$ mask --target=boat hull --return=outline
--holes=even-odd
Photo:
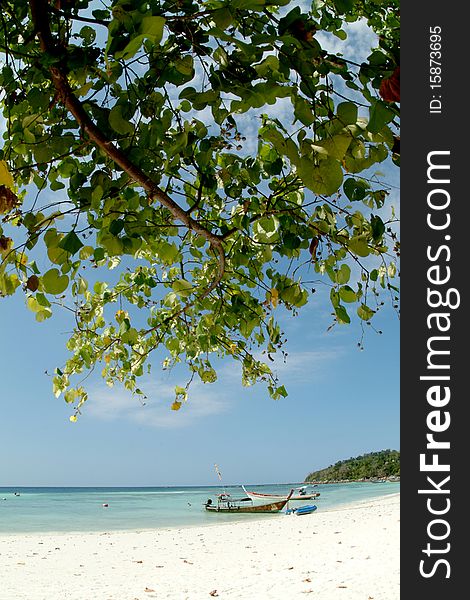
[[[234,505],[229,503],[226,505],[205,505],[205,509],[210,512],[235,513],[275,513],[281,511],[287,503],[287,496],[285,499],[262,505],[249,505],[251,506]]]

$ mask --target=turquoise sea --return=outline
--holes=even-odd
[[[228,521],[265,518],[276,518],[276,515],[224,515],[205,511],[203,505],[209,497],[215,498],[218,493],[224,491],[223,486],[203,487],[145,487],[139,488],[61,487],[0,487],[0,533],[69,532],[133,530],[206,525]],[[316,514],[342,505],[400,492],[400,483],[375,483],[319,484],[314,488],[308,487],[309,491],[320,492],[320,498],[305,503],[318,505]],[[268,485],[247,485],[246,489],[264,493],[287,494],[291,488],[300,484],[272,484]],[[243,490],[237,486],[226,486],[225,491],[235,497],[244,496]]]

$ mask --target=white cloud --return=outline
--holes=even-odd
[[[344,349],[340,347],[334,347],[327,350],[311,350],[301,351],[295,350],[289,351],[287,347],[283,349],[288,352],[285,360],[281,353],[271,354],[272,361],[265,355],[260,352],[254,354],[255,359],[267,363],[278,378],[281,384],[299,383],[312,382],[323,377],[327,369],[340,357],[345,353]],[[234,386],[239,385],[241,368],[235,368],[233,364],[224,364],[219,370],[220,379],[229,386],[231,382]]]
[[[170,407],[174,397],[174,386],[164,382],[158,383],[147,381],[139,384],[148,397],[144,404],[130,392],[121,387],[106,388],[102,385],[90,391],[86,409],[87,418],[106,421],[124,421],[151,428],[162,429],[183,429],[213,416],[229,412],[231,405],[237,402],[240,394],[241,378],[240,368],[232,363],[223,362],[218,368],[219,379],[216,384],[211,385],[196,381],[191,385],[187,402],[183,404],[179,411],[172,411]],[[294,351],[289,353],[285,363],[280,355],[274,356],[274,363],[260,354],[255,358],[268,362],[282,384],[313,382],[324,377],[330,365],[344,353],[342,349],[335,348],[324,351]],[[264,389],[260,382],[260,390]]]
[[[216,387],[196,382],[190,388],[188,401],[182,405],[179,411],[172,411],[170,407],[174,397],[174,386],[166,383],[159,384],[142,382],[141,386],[148,398],[143,404],[127,390],[117,386],[105,389],[96,387],[89,395],[90,399],[87,404],[87,415],[93,418],[107,421],[116,420],[123,420],[154,428],[183,428],[193,425],[195,421],[219,414],[228,410],[227,394],[220,385]]]
[[[344,352],[340,347],[335,349],[323,350],[294,351],[289,353],[285,361],[283,360],[281,355],[273,355],[274,362],[267,361],[282,383],[300,383],[313,382],[324,376],[325,370],[337,360]]]

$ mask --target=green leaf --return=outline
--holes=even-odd
[[[122,336],[124,336],[131,328],[129,319],[126,317],[124,317],[120,324],[119,330],[119,334]]]
[[[128,60],[134,56],[140,49],[145,39],[149,39],[155,44],[159,44],[163,36],[163,31],[166,20],[165,18],[158,16],[147,16],[142,19],[140,30],[140,34],[134,35],[123,50],[115,52],[115,58],[118,59]]]
[[[51,262],[57,265],[62,265],[69,260],[69,254],[63,249],[56,246],[52,246],[47,249],[47,256]]]
[[[372,133],[378,133],[384,128],[386,124],[393,120],[395,115],[393,111],[388,108],[382,101],[376,100],[372,105],[369,110],[369,122],[367,126],[368,131]]]
[[[139,340],[139,336],[138,332],[135,328],[131,327],[121,336],[121,340],[124,344],[128,344],[131,346],[135,345],[138,341]]]
[[[355,0],[333,0],[333,2],[339,14],[343,14],[348,12],[352,10],[354,8]]]
[[[212,18],[218,27],[223,30],[227,29],[231,24],[233,20],[233,15],[228,7],[224,7],[216,10],[212,13]]]
[[[273,243],[279,239],[279,235],[278,231],[279,227],[279,222],[278,218],[273,215],[269,215],[271,216],[263,217],[256,221],[253,225],[253,238],[256,242],[265,243]]]
[[[115,105],[111,110],[108,117],[109,123],[114,131],[120,134],[125,135],[132,133],[134,130],[134,126],[128,121],[124,118],[122,113],[123,107],[120,105]]]
[[[99,247],[99,248],[94,249],[93,253],[94,261],[98,263],[99,262],[105,259],[105,253],[104,248]]]
[[[343,185],[343,189],[347,197],[352,201],[359,201],[364,199],[367,191],[371,187],[365,180],[361,179],[347,178]]]
[[[342,182],[343,176],[341,165],[337,160],[330,158],[320,160],[318,165],[315,165],[312,160],[303,157],[300,162],[298,173],[306,187],[316,194],[329,196],[337,192]]]
[[[385,226],[382,220],[379,216],[372,215],[370,220],[371,226],[372,236],[375,242],[380,241],[382,237],[385,232]]]
[[[349,146],[351,143],[352,139],[351,135],[337,134],[330,138],[319,142],[315,142],[312,146],[314,150],[320,153],[320,155],[326,155],[339,161],[343,159]]]
[[[114,235],[116,236],[123,230],[125,223],[123,219],[115,219],[110,223],[109,228],[109,232]]]
[[[331,288],[330,293],[330,300],[332,305],[335,309],[340,306],[340,296],[338,292],[333,288]]]
[[[42,276],[41,281],[45,292],[54,295],[58,295],[63,293],[67,288],[69,283],[69,279],[67,275],[61,275],[58,269],[54,268],[48,271]]]
[[[298,283],[293,282],[289,285],[280,291],[280,298],[285,302],[293,306],[299,307],[304,305],[308,301],[308,296],[305,290],[302,289]]]
[[[164,17],[158,16],[145,16],[142,20],[140,28],[140,32],[145,36],[152,40],[156,44],[162,40],[164,27],[166,20]]]
[[[212,383],[216,381],[217,379],[217,375],[216,371],[212,368],[202,370],[199,374],[201,379],[204,383]]]
[[[336,277],[336,282],[340,284],[344,284],[348,282],[350,278],[351,272],[351,270],[349,266],[343,263],[338,271],[337,270]]]
[[[91,45],[94,41],[96,37],[96,30],[89,26],[85,26],[83,27],[82,27],[79,33],[80,37],[82,37],[86,45]]]
[[[350,318],[345,308],[341,305],[335,307],[335,312],[338,322],[342,324],[349,324],[350,322]]]
[[[175,293],[181,297],[188,297],[191,293],[193,289],[193,285],[187,280],[182,279],[172,282],[172,288]]]
[[[0,164],[0,185],[4,185],[9,188],[13,188],[14,186],[14,181],[12,176],[8,169],[7,163],[1,159]]]
[[[176,70],[184,75],[191,76],[194,72],[194,63],[193,58],[189,55],[187,55],[180,59],[175,62],[175,66]]]
[[[53,158],[54,152],[53,146],[49,143],[47,144],[39,144],[35,146],[33,151],[36,162],[41,163],[47,163]]]
[[[58,247],[64,250],[70,254],[73,255],[80,250],[83,246],[83,244],[74,231],[71,231],[59,242]]]
[[[258,64],[254,65],[254,67],[258,75],[263,78],[268,77],[273,73],[279,72],[280,67],[280,63],[278,58],[273,55],[268,55],[262,62]],[[296,97],[296,99],[300,99],[302,97]]]
[[[100,236],[99,242],[106,250],[109,256],[117,256],[123,254],[123,243],[121,239],[111,234],[104,234]],[[95,256],[96,254],[97,250],[95,250]]]
[[[97,9],[92,11],[92,15],[97,19],[100,20],[104,20],[109,19],[110,15],[109,10]]]
[[[365,237],[363,236],[353,236],[348,242],[348,246],[349,250],[358,256],[365,257],[370,254],[370,250]]]
[[[53,312],[49,309],[43,309],[39,311],[38,311],[35,316],[36,321],[41,322],[51,317]]]
[[[352,102],[344,102],[337,105],[337,115],[339,120],[345,125],[355,124],[357,122],[358,114],[358,109],[356,104]]]
[[[76,390],[72,389],[68,390],[64,393],[64,398],[65,402],[70,404],[73,403],[78,395]]]
[[[365,304],[361,304],[357,309],[357,313],[359,317],[363,320],[367,321],[370,320],[375,313],[375,311],[370,308],[366,305]]]
[[[299,96],[295,98],[294,113],[295,118],[301,122],[305,125],[309,126],[315,121],[315,117],[313,113],[311,105],[304,98]]]
[[[34,296],[27,297],[26,304],[28,308],[28,309],[35,313],[42,310],[43,307],[39,304]]]
[[[79,253],[79,257],[81,260],[85,260],[89,258],[94,255],[94,248],[91,246],[83,246]]]
[[[343,286],[339,289],[339,295],[341,299],[345,302],[349,303],[354,302],[357,300],[357,295],[351,287],[347,285]]]
[[[57,191],[61,189],[65,189],[66,186],[61,182],[59,181],[52,181],[50,185],[50,189],[53,191]]]
[[[345,40],[347,39],[347,32],[341,29],[333,32],[335,36],[344,41]]]
[[[261,10],[265,5],[267,0],[231,0],[231,5],[234,9],[243,10],[254,10],[252,11]]]
[[[169,153],[172,157],[180,153],[186,149],[188,142],[188,133],[185,131],[181,131],[174,136],[174,140],[172,144],[169,149]]]
[[[375,50],[370,54],[368,58],[369,64],[376,66],[382,66],[386,64],[388,59],[386,55],[383,51],[379,50]]]
[[[165,241],[159,241],[153,245],[153,249],[155,253],[160,259],[164,264],[169,265],[173,264],[178,259],[179,253],[178,247],[174,243],[170,243]]]
[[[46,296],[42,293],[38,292],[35,297],[37,302],[41,307],[48,308],[52,305],[51,304],[48,300]]]
[[[115,58],[119,60],[128,60],[132,58],[140,49],[145,39],[145,35],[138,35],[133,37],[123,50],[119,51],[115,53]]]

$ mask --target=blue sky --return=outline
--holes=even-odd
[[[226,483],[249,483],[301,481],[310,471],[368,451],[399,447],[399,408],[398,319],[390,307],[377,316],[376,327],[384,331],[380,336],[367,327],[364,351],[356,346],[361,334],[358,322],[326,332],[330,319],[321,290],[295,319],[287,315],[280,319],[289,340],[287,365],[280,365],[278,371],[289,392],[288,399],[271,401],[262,385],[244,388],[232,363],[219,363],[220,379],[216,384],[194,386],[189,402],[177,413],[171,411],[172,388],[178,381],[178,372],[166,376],[156,366],[153,376],[143,384],[150,397],[145,407],[119,388],[108,388],[93,376],[87,383],[91,398],[78,422],[69,422],[70,408],[52,395],[50,378],[46,374],[67,357],[64,347],[70,325],[63,314],[40,325],[24,306],[21,296],[1,300],[0,325],[2,344],[0,407],[0,485],[190,485],[217,484],[213,464],[218,463]]]
[[[359,350],[357,344],[361,337],[360,323],[355,321],[349,326],[337,326],[327,333],[331,321],[327,286],[315,285],[318,291],[296,319],[279,309],[277,316],[287,337],[288,363],[275,365],[281,380],[288,388],[289,396],[281,401],[272,401],[262,385],[244,389],[237,368],[230,362],[218,363],[219,381],[212,385],[198,384],[192,387],[189,401],[176,413],[170,410],[174,386],[185,382],[180,372],[162,373],[155,357],[153,374],[140,385],[148,394],[145,407],[121,388],[108,388],[94,374],[86,381],[91,398],[77,424],[69,421],[70,409],[62,399],[53,397],[49,374],[66,359],[65,341],[72,325],[67,314],[57,311],[53,319],[38,324],[26,308],[22,294],[0,300],[0,337],[2,346],[0,372],[0,486],[73,485],[214,485],[218,483],[213,464],[218,463],[225,484],[284,482],[301,481],[310,471],[325,467],[339,460],[371,451],[399,447],[399,320],[390,306],[384,308],[373,321],[374,327],[384,333],[379,335],[365,325],[364,350]],[[350,39],[359,56],[366,54],[370,40],[360,24],[351,31]],[[384,180],[398,186],[397,168],[384,168]],[[285,107],[281,104],[270,109],[282,117]],[[392,203],[397,207],[397,194],[394,190]]]

